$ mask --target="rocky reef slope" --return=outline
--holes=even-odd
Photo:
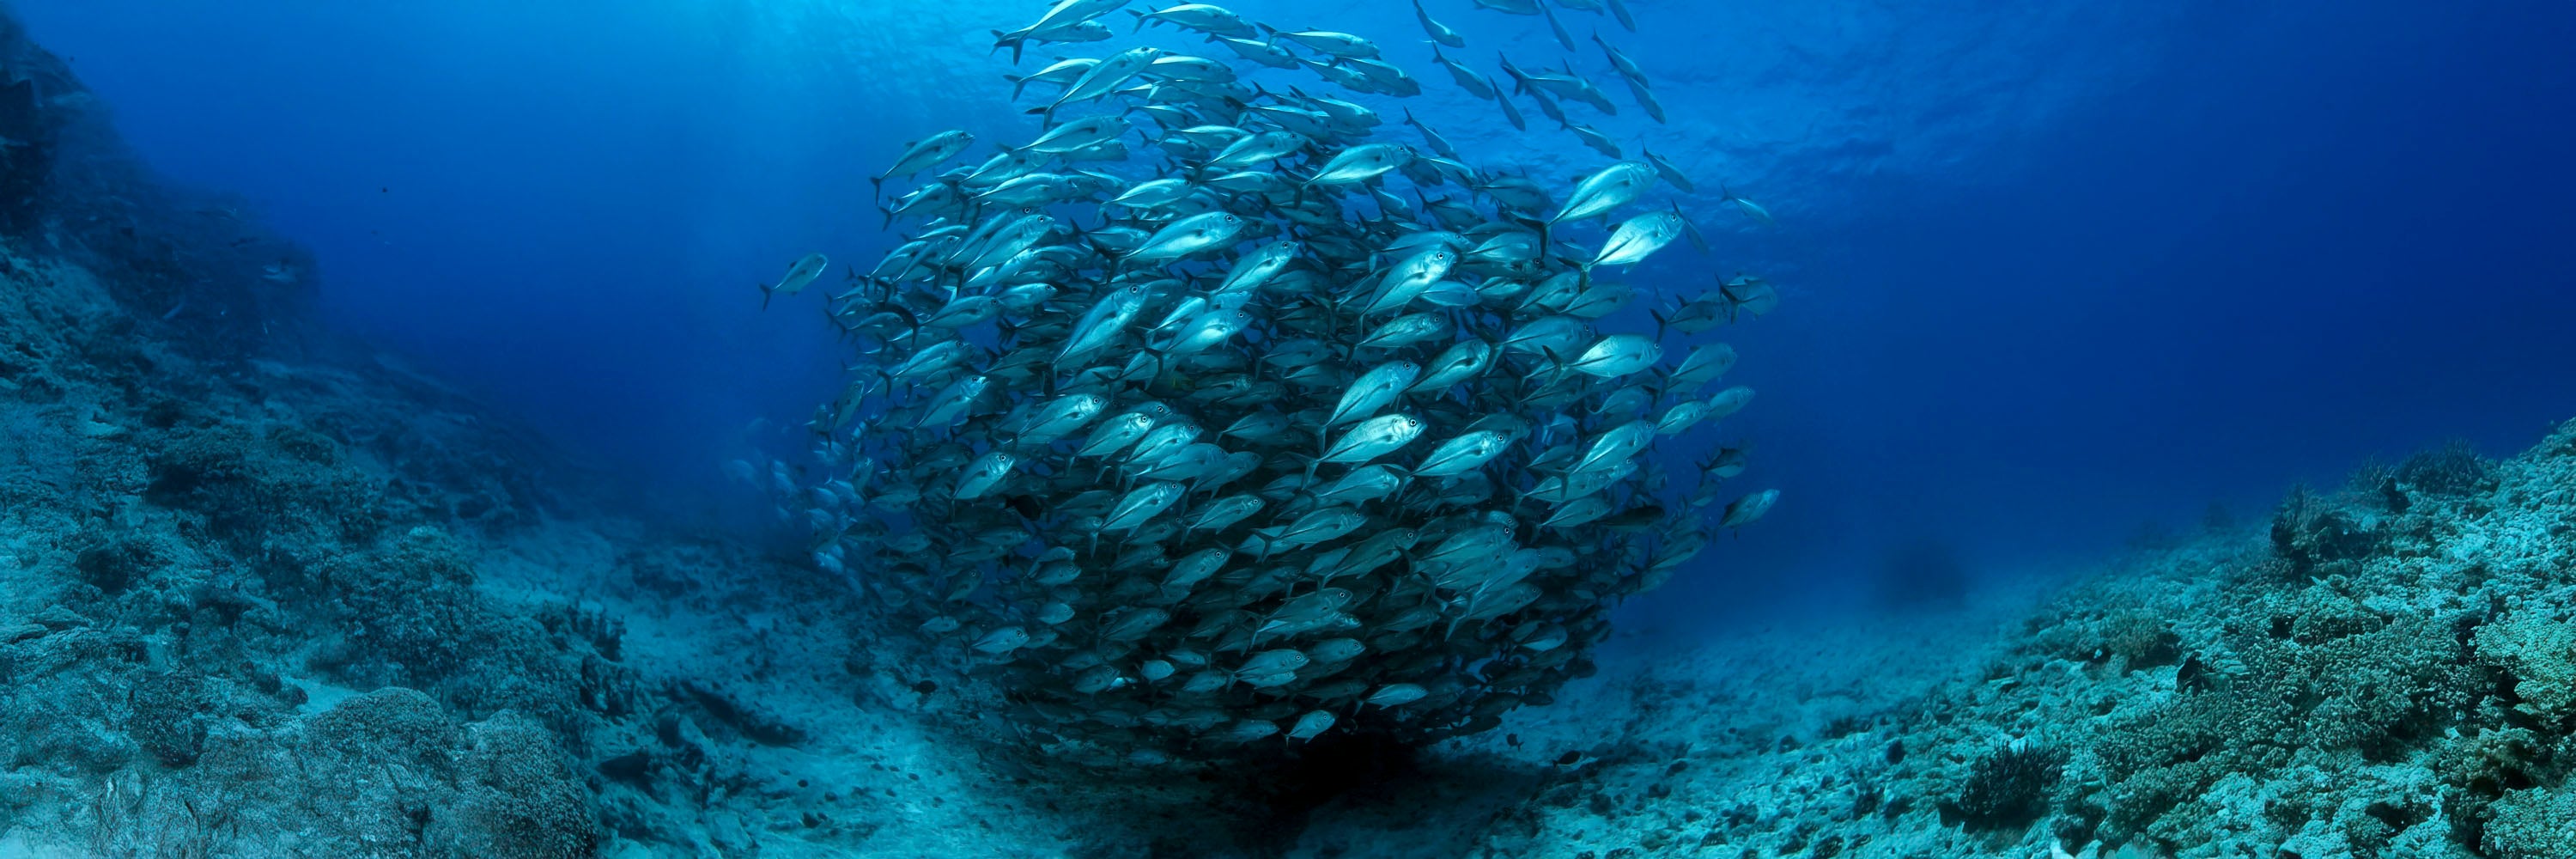
[[[1990,857],[2356,859],[2451,857],[2536,859],[2576,854],[2576,421],[2517,458],[2495,463],[2457,446],[2362,470],[2339,492],[2295,491],[2264,528],[2220,527],[2192,541],[2140,553],[1975,614],[1786,629],[1735,637],[1688,658],[1608,673],[1566,705],[1513,723],[1521,748],[1490,747],[1482,754],[1555,761],[1520,778],[1467,843],[1495,856],[1636,857]],[[1365,838],[1345,835],[1312,855],[1364,855]]]

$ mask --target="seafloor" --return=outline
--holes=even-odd
[[[593,474],[446,386],[313,326],[303,255],[218,200],[159,187],[121,151],[97,106],[56,61],[0,25],[0,353],[0,857],[1148,857],[2259,857],[2576,857],[2576,422],[2504,463],[2454,448],[2360,471],[2348,488],[2292,495],[2267,523],[2209,530],[1965,608],[1924,601],[1864,619],[1743,631],[1669,658],[1605,658],[1602,673],[1494,733],[1407,753],[1322,748],[1289,769],[1128,781],[1018,757],[954,663],[875,632],[870,605],[765,545],[612,513]]]

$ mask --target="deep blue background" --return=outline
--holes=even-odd
[[[1748,189],[1783,216],[1779,230],[1755,229],[1702,194],[1692,211],[1721,241],[1721,260],[1670,250],[1635,278],[1682,291],[1739,268],[1770,274],[1790,298],[1777,315],[1729,333],[1761,398],[1732,428],[1753,439],[1759,467],[1745,481],[1786,491],[1774,519],[1714,549],[1643,616],[1686,625],[1788,597],[1843,602],[1898,543],[1943,540],[1989,576],[2035,572],[2113,551],[2151,519],[2186,532],[2214,500],[2253,520],[2297,480],[2329,485],[2369,454],[2392,459],[2453,436],[2508,455],[2576,412],[2576,168],[2567,163],[2576,122],[2576,7],[2560,2],[2484,3],[2473,13],[2408,2],[2037,4],[1740,4],[1631,0],[1649,36],[1569,13],[1577,38],[1599,26],[1654,72],[1672,127],[1624,116],[1595,123]],[[113,105],[132,143],[177,180],[244,193],[278,228],[316,248],[330,317],[530,418],[593,462],[636,476],[670,510],[753,504],[712,479],[754,417],[794,420],[829,391],[838,360],[809,300],[760,313],[753,287],[810,249],[857,261],[882,246],[863,181],[911,137],[958,124],[997,138],[1026,134],[976,36],[1033,15],[1037,4],[465,2],[451,5],[20,0],[16,10]],[[1560,134],[1512,135],[1420,56],[1402,6],[1246,0],[1235,8],[1285,26],[1329,26],[1375,37],[1437,92],[1412,106],[1486,163],[1520,161],[1560,181],[1599,162]],[[1543,25],[1433,0],[1435,14],[1530,66],[1555,60]],[[1595,54],[1575,60],[1625,100]]]

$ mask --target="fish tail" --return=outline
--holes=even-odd
[[[1018,36],[999,30],[991,30],[991,34],[997,39],[993,50],[996,54],[1004,47],[1010,48],[1012,52],[1012,61],[1014,65],[1020,62],[1023,48],[1025,44],[1025,36]]]
[[[775,291],[772,286],[765,284],[760,284],[759,287],[763,295],[762,308],[765,311],[774,295]]]

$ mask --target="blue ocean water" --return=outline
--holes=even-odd
[[[1598,27],[1654,75],[1670,126],[1623,115],[1603,128],[1680,161],[1711,188],[1722,178],[1780,215],[1776,230],[1751,224],[1704,192],[1690,214],[1714,232],[1716,258],[1668,251],[1632,278],[1692,290],[1741,270],[1782,285],[1782,311],[1727,335],[1746,358],[1734,377],[1763,392],[1730,430],[1753,443],[1751,482],[1785,492],[1773,517],[1707,553],[1638,619],[1685,631],[1780,601],[1835,604],[1903,547],[1933,540],[1993,576],[2113,551],[2151,520],[2190,529],[2214,501],[2254,521],[2295,481],[2332,484],[2355,462],[2463,437],[2493,455],[2520,448],[2576,404],[2576,216],[2565,142],[2576,129],[2576,7],[2502,2],[2468,14],[2412,3],[1736,4],[1635,0],[1641,34],[1572,14],[1578,37]],[[665,509],[705,514],[748,502],[722,489],[719,469],[755,418],[794,422],[833,390],[842,356],[810,302],[763,311],[754,288],[810,250],[863,262],[886,247],[865,181],[909,140],[951,126],[1002,136],[1036,128],[1005,101],[986,31],[1028,17],[1031,3],[628,2],[249,5],[198,0],[21,0],[15,11],[111,105],[132,145],[177,181],[237,192],[282,232],[314,248],[326,315],[534,422],[588,462],[633,481]],[[1407,106],[1490,164],[1518,159],[1559,183],[1602,161],[1559,132],[1514,133],[1430,68],[1402,5],[1274,1],[1234,4],[1251,17],[1378,36],[1435,91]],[[1532,60],[1564,54],[1533,20],[1479,14],[1434,3],[1478,48]],[[1576,52],[1576,63],[1606,81],[1598,56]]]

